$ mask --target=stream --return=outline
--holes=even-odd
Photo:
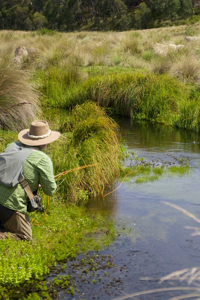
[[[89,203],[88,208],[93,214],[98,213],[110,218],[116,222],[117,234],[113,244],[101,251],[88,254],[102,266],[95,269],[93,274],[83,274],[83,269],[77,267],[84,256],[80,255],[73,261],[69,263],[67,269],[62,271],[60,275],[70,274],[74,279],[78,292],[68,295],[63,288],[58,294],[58,299],[85,300],[99,299],[103,300],[158,299],[162,300],[169,299],[200,299],[200,289],[199,285],[200,275],[200,166],[200,140],[199,135],[170,127],[157,124],[150,124],[144,121],[136,122],[127,118],[116,119],[121,129],[121,135],[129,152],[133,151],[146,162],[160,166],[164,163],[168,165],[178,165],[183,159],[191,166],[190,171],[182,176],[176,175],[162,175],[157,180],[140,183],[136,183],[134,177],[125,180],[117,190],[104,198],[98,198]],[[128,157],[122,164],[129,166],[132,162]],[[112,191],[119,186],[120,182],[116,181],[111,189]],[[53,273],[49,279],[53,278]]]

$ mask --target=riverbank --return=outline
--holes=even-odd
[[[81,106],[77,106],[70,115],[66,116],[61,127],[58,121],[59,117],[55,116],[58,123],[54,123],[52,116],[50,123],[51,128],[61,131],[61,136],[57,143],[51,144],[46,151],[51,158],[54,165],[55,177],[58,187],[55,195],[49,198],[40,191],[38,192],[42,198],[46,212],[42,214],[38,213],[30,213],[32,223],[33,233],[33,242],[18,242],[10,239],[1,241],[0,248],[2,255],[0,261],[0,295],[1,299],[21,299],[30,293],[28,291],[34,282],[39,282],[49,271],[49,267],[55,265],[59,261],[66,259],[72,259],[79,253],[84,253],[90,250],[97,250],[109,244],[115,238],[115,231],[114,224],[101,216],[97,214],[91,214],[86,211],[85,205],[90,197],[94,197],[98,193],[103,193],[105,188],[109,186],[119,172],[120,147],[117,136],[117,125],[114,121],[107,117],[104,111],[93,103],[88,103]],[[17,140],[17,133],[10,131],[1,131],[1,150],[2,152],[7,143]]]
[[[0,66],[2,70],[0,76],[1,98],[1,127],[5,130],[1,131],[1,152],[7,143],[16,140],[17,134],[14,130],[26,125],[32,117],[45,118],[44,110],[48,107],[55,108],[63,108],[70,113],[62,119],[57,115],[58,122],[48,117],[51,128],[61,131],[62,136],[57,143],[50,145],[47,151],[54,163],[55,173],[58,177],[59,190],[54,199],[44,198],[47,214],[32,216],[36,221],[33,227],[34,242],[30,243],[18,243],[10,240],[1,242],[0,248],[3,253],[0,266],[1,277],[1,296],[6,299],[17,292],[17,288],[27,282],[31,284],[48,272],[48,267],[57,261],[106,244],[114,238],[114,226],[98,215],[89,215],[83,207],[90,198],[100,195],[120,174],[120,160],[125,149],[119,144],[118,127],[109,116],[114,113],[141,120],[145,119],[153,123],[161,123],[199,132],[200,99],[199,94],[199,49],[198,40],[186,41],[187,26],[161,28],[145,31],[134,31],[118,33],[60,33],[42,34],[37,32],[0,31],[0,49],[1,55]],[[15,48],[21,45],[33,50],[20,62],[13,61]],[[92,240],[88,244],[88,239],[98,231],[104,240]],[[190,32],[194,35],[198,34],[199,24],[190,27]],[[149,179],[148,172],[138,180],[143,183]],[[184,47],[168,47],[172,42],[175,46],[180,44]],[[165,51],[158,51],[155,46],[162,48],[163,43]],[[27,118],[26,110],[21,108],[28,107],[30,113]],[[152,174],[152,180],[156,179],[158,174]],[[6,131],[9,124],[13,131]],[[13,95],[14,105],[10,105]],[[9,123],[4,122],[10,116]],[[12,78],[12,85],[8,84]],[[28,87],[24,91],[23,86]]]

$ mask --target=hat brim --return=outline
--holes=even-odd
[[[24,129],[18,134],[18,138],[20,142],[26,145],[31,146],[39,146],[51,143],[57,140],[60,136],[60,132],[56,131],[51,131],[51,133],[48,137],[36,139],[31,139],[28,134],[29,130],[30,129]]]

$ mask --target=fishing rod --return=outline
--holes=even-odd
[[[141,164],[138,169],[133,171],[131,171],[124,176],[122,181],[118,187],[104,195],[103,194],[102,190],[100,186],[99,166],[98,164],[90,164],[92,165],[87,165],[78,167],[68,170],[62,172],[54,176],[54,177],[56,181],[62,176],[75,171],[90,167],[94,167],[96,166],[98,170],[98,182],[100,190],[100,195],[101,193],[102,198],[104,198],[110,194],[114,192],[120,188],[126,177],[132,173],[138,172],[142,166]],[[47,196],[47,202],[48,200],[47,207],[44,212],[44,216],[47,217],[47,211],[49,207],[49,196]],[[33,218],[31,224],[34,225],[43,225],[41,224],[40,224],[34,219]],[[44,198],[46,195],[44,194],[42,199],[43,205],[44,207]],[[36,224],[33,223],[33,221],[37,222]]]

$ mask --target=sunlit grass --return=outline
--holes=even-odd
[[[184,102],[192,103],[192,96],[188,88],[188,84],[192,85],[197,94],[200,81],[199,68],[199,50],[198,40],[186,41],[185,36],[192,32],[198,36],[199,22],[189,27],[185,25],[143,30],[132,30],[124,32],[72,32],[66,33],[42,31],[38,32],[1,31],[0,38],[0,51],[2,59],[0,63],[4,61],[12,62],[15,48],[20,45],[35,49],[35,53],[25,62],[16,69],[16,77],[18,72],[26,70],[37,86],[42,106],[64,107],[68,108],[87,101],[94,101],[102,105],[114,108],[115,112],[137,118],[181,127],[199,132],[198,115],[194,121],[190,121],[190,115],[183,114],[181,110]],[[128,84],[124,73],[132,73],[132,77]],[[145,79],[137,83],[138,73],[142,73]],[[199,109],[199,96],[195,95],[197,109]],[[172,101],[168,100],[172,94]],[[189,121],[184,119],[185,117],[189,117]],[[163,51],[157,51],[159,47]],[[93,80],[98,75],[99,77]]]
[[[113,225],[97,215],[94,217],[87,213],[84,208],[72,206],[67,206],[54,197],[55,198],[50,200],[50,204],[47,215],[32,213],[32,219],[35,220],[33,224],[33,234],[34,240],[31,242],[24,241],[20,242],[10,239],[1,241],[0,246],[2,255],[0,259],[0,296],[7,296],[12,293],[12,288],[9,291],[8,287],[17,287],[17,286],[32,279],[38,279],[49,271],[48,267],[56,261],[75,257],[77,253],[93,250],[97,250],[104,245],[106,245],[113,238],[114,230]],[[93,234],[98,231],[100,233],[102,238],[99,240],[93,238]],[[104,236],[104,230],[110,230],[111,235]],[[3,287],[7,285],[7,289]]]

